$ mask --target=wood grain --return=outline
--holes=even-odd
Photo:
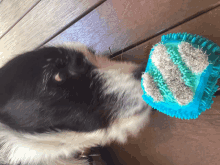
[[[119,159],[126,160],[127,155],[129,155],[141,165],[151,164],[156,165],[166,164],[167,165],[184,165],[188,164],[193,165],[218,165],[220,161],[219,152],[220,154],[220,96],[215,98],[211,109],[207,110],[200,115],[198,119],[194,120],[182,120],[170,117],[157,111],[152,112],[150,124],[143,130],[137,139],[130,138],[129,142],[120,149],[117,145],[112,146],[118,154]],[[220,7],[215,9],[165,33],[186,32],[201,35],[215,42],[220,46]],[[140,63],[148,58],[149,51],[153,45],[160,41],[161,35],[125,52],[114,59],[116,60],[133,61],[137,63]],[[132,165],[131,160],[130,160],[124,164]],[[126,150],[126,153],[122,152]]]
[[[75,41],[79,41],[94,49],[100,54],[105,54],[110,55],[109,48],[111,49],[111,53],[114,53],[123,49],[142,40],[144,40],[162,31],[167,29],[172,26],[180,23],[198,13],[218,4],[220,0],[151,0],[108,0],[89,14],[52,40],[47,44],[54,44],[58,43]]]
[[[78,18],[87,11],[91,9],[95,6],[104,1],[100,0],[45,0],[41,0],[32,10],[11,29],[0,41],[0,67],[7,61],[17,54],[26,51],[33,50],[45,41],[67,25]]]
[[[37,5],[37,4],[40,0],[3,0],[0,3],[0,40],[4,34],[9,30],[21,19],[35,6]]]
[[[140,64],[148,59],[148,56],[153,45],[154,45],[159,42],[160,42],[162,34],[163,35],[165,35],[170,33],[185,32],[204,36],[205,37],[219,45],[220,45],[220,17],[220,7],[218,7],[218,8],[200,16],[177,27],[170,30],[165,33],[164,33],[137,46],[129,50],[124,52],[113,59],[117,60],[132,61],[133,61]]]

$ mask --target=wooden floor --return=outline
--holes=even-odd
[[[149,52],[153,45],[160,41],[161,35],[176,32],[186,32],[201,35],[215,42],[220,45],[220,0],[106,0],[48,0],[2,0],[0,3],[0,66],[4,65],[9,59],[22,52],[35,49],[45,45],[53,45],[68,42],[78,41],[83,43],[95,50],[97,54],[109,56],[115,60],[134,61],[132,62],[140,63],[147,60]],[[184,121],[166,116],[156,111],[152,112],[150,124],[142,131],[138,138],[130,138],[128,143],[122,146],[113,143],[109,148],[114,164],[133,165],[219,165],[220,163],[220,98],[214,98],[215,101],[211,109],[203,113],[198,119],[194,120]]]

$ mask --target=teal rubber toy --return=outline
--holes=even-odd
[[[142,76],[141,84],[143,91],[143,99],[148,104],[159,111],[172,117],[183,119],[196,119],[201,113],[210,108],[213,102],[214,93],[218,90],[217,81],[220,76],[220,47],[211,41],[201,36],[185,33],[171,33],[173,34],[163,35],[160,42],[153,47],[150,53],[146,69]]]

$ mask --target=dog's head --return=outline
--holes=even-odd
[[[141,74],[145,68],[131,63],[112,61],[105,57],[96,56],[84,46],[80,44],[74,44],[61,47],[47,47],[20,55],[7,63],[0,71],[1,80],[0,93],[0,118],[1,124],[0,131],[0,135],[2,147],[0,150],[1,155],[5,154],[12,163],[23,162],[38,162],[44,159],[52,159],[56,157],[63,156],[68,157],[76,151],[99,144],[105,144],[111,141],[116,140],[120,142],[125,142],[129,134],[135,135],[147,121],[149,112],[146,104],[142,99],[142,92],[140,84]]]

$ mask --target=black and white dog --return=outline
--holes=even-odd
[[[56,47],[46,47],[19,55],[4,65],[0,70],[0,163],[3,164],[15,165],[19,164],[24,165],[31,164],[49,165],[68,164],[88,164],[87,160],[78,160],[73,158],[75,154],[83,151],[87,148],[99,145],[104,145],[113,141],[124,143],[129,135],[136,135],[139,131],[149,120],[150,108],[142,99],[142,91],[140,83],[141,75],[145,68],[132,63],[112,61],[106,57],[96,56],[85,46],[76,42],[75,44]]]

